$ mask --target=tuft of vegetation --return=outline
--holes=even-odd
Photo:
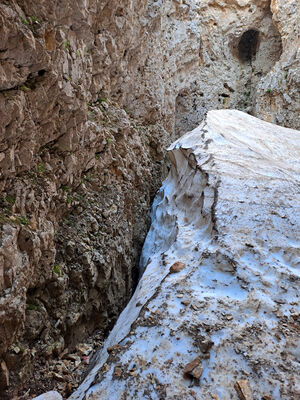
[[[267,90],[267,93],[271,93],[271,89],[269,87]]]
[[[16,196],[5,196],[7,197],[2,197],[2,201],[6,204],[10,205],[10,206],[14,205],[14,204],[16,200]]]
[[[89,182],[91,182],[93,180],[93,176],[89,173],[84,177],[84,181]]]
[[[29,92],[31,89],[23,83],[23,85],[22,83],[20,89],[21,87],[21,91],[22,90],[25,92]]]
[[[95,113],[92,111],[88,111],[88,115],[90,120],[94,120],[95,118]]]
[[[31,304],[27,304],[26,309],[28,310],[41,311],[41,306],[39,305]]]
[[[35,17],[32,16],[28,18],[32,21],[30,22],[38,24],[40,23],[40,20]]]
[[[30,17],[24,18],[22,19],[22,23],[26,25],[40,24],[40,20],[37,18],[33,16],[28,16]]]
[[[19,219],[20,223],[25,226],[29,225],[28,224],[28,221],[26,217],[24,216],[20,216]]]
[[[41,173],[45,173],[46,171],[46,169],[43,163],[39,163],[37,167],[38,172]]]
[[[62,272],[60,264],[55,264],[53,268],[54,273],[60,277],[62,276]]]
[[[62,185],[61,188],[63,191],[64,192],[68,191],[70,188],[68,185]]]

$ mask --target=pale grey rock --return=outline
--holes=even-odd
[[[143,249],[141,269],[146,267],[135,293],[104,345],[95,358],[90,373],[71,399],[122,399],[151,398],[182,399],[209,398],[210,393],[222,399],[235,398],[237,383],[245,383],[245,391],[256,399],[267,395],[274,400],[296,399],[300,393],[298,378],[300,372],[298,358],[300,342],[298,333],[300,261],[300,219],[299,196],[300,168],[300,132],[271,124],[234,110],[210,111],[202,124],[173,143],[169,149],[171,170],[155,200],[152,211],[152,224]],[[199,384],[185,373],[191,369]],[[171,267],[176,262],[181,262],[181,268]]]
[[[62,400],[63,398],[58,392],[54,391],[50,391],[46,393],[45,393],[34,398],[33,400]]]

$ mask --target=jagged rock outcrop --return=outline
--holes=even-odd
[[[300,50],[300,2],[291,0],[274,0],[270,3],[274,21],[279,30],[283,45],[283,52],[279,61],[265,78],[260,81],[257,91],[255,109],[255,113],[265,120],[298,129],[300,128]]]
[[[90,129],[88,135],[90,142],[84,144],[85,153],[80,146],[76,151],[60,151],[55,140],[40,149],[37,168],[18,175],[13,181],[7,180],[2,200],[3,211],[1,217],[1,296],[0,308],[1,324],[0,328],[1,352],[8,367],[13,388],[16,380],[26,381],[33,369],[35,357],[47,359],[59,355],[66,347],[73,348],[78,341],[92,333],[94,329],[109,329],[131,296],[140,252],[148,226],[148,211],[161,175],[163,154],[160,148],[159,128],[154,133],[151,127],[137,126],[135,121],[130,119],[123,109],[105,101],[90,105]],[[89,153],[91,157],[88,163],[78,161]]]
[[[143,249],[141,268],[146,268],[135,293],[95,360],[94,368],[71,399],[159,399],[246,399],[259,398],[279,400],[284,399],[296,400],[299,396],[299,307],[300,227],[299,192],[300,170],[300,132],[266,123],[239,111],[209,111],[207,118],[198,128],[182,137],[169,148],[171,170],[155,200],[152,212],[152,224]]]
[[[44,364],[35,364],[36,360],[47,360],[60,354],[66,347],[73,348],[75,342],[87,336],[96,328],[106,331],[112,324],[131,296],[141,247],[148,228],[151,201],[160,184],[163,166],[163,148],[168,136],[161,125],[144,125],[130,116],[120,95],[118,103],[108,100],[121,91],[128,93],[135,71],[135,61],[129,62],[131,52],[139,52],[143,42],[139,42],[141,25],[133,22],[143,11],[142,2],[120,1],[41,1],[19,0],[1,2],[0,9],[0,133],[0,208],[0,359],[0,398],[6,395],[1,391],[9,386],[8,399],[13,397],[36,369],[35,378],[31,383],[36,387],[41,383]]]

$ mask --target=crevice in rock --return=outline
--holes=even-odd
[[[256,53],[258,49],[259,43],[259,33],[258,31],[254,29],[250,29],[242,34],[238,44],[238,56],[240,61],[245,62],[251,62]]]

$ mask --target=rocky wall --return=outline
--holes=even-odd
[[[148,227],[150,204],[161,179],[163,155],[162,148],[167,136],[161,125],[143,125],[131,118],[125,106],[108,100],[118,92],[124,80],[131,80],[128,65],[134,72],[135,66],[129,63],[125,52],[140,46],[135,37],[141,33],[135,20],[142,9],[132,2],[52,2],[10,1],[1,3],[1,75],[0,79],[1,171],[1,184],[0,314],[1,390],[10,387],[6,395],[10,398],[31,377],[34,370],[39,371],[43,369],[39,362],[56,357],[68,347],[70,351],[78,341],[92,333],[95,328],[103,332],[109,328],[130,297],[136,279],[135,272],[141,247]],[[37,386],[44,376],[36,372]]]
[[[37,359],[57,356],[96,329],[106,332],[130,297],[134,284],[139,252],[148,227],[150,204],[163,174],[164,148],[172,139],[195,127],[211,108],[237,108],[286,126],[299,128],[299,23],[299,6],[297,1],[195,0],[138,0],[86,0],[64,1],[3,0],[0,5],[0,148],[1,231],[0,252],[0,328],[1,386],[17,390],[31,377]]]

